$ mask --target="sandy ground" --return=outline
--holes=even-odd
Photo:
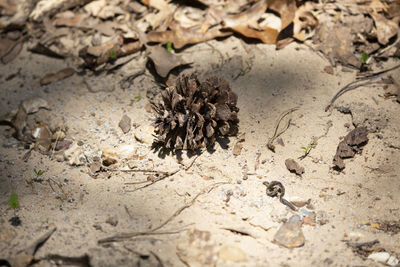
[[[357,72],[335,67],[333,76],[323,70],[330,63],[305,45],[293,44],[278,52],[270,45],[245,43],[234,37],[223,40],[195,45],[182,52],[185,60],[194,62],[186,72],[196,71],[200,76],[217,75],[227,80],[238,95],[240,130],[246,136],[240,156],[233,155],[233,148],[239,139],[233,136],[226,148],[216,144],[214,152],[204,151],[200,156],[188,158],[185,152],[181,161],[174,154],[160,158],[146,139],[141,143],[134,138],[141,131],[148,135],[153,115],[146,111],[146,91],[157,86],[150,74],[139,76],[130,88],[123,90],[116,85],[121,78],[140,69],[140,64],[133,61],[103,78],[77,74],[65,80],[46,86],[39,86],[38,81],[44,74],[67,67],[66,62],[24,52],[9,65],[1,65],[1,114],[16,108],[22,100],[36,95],[48,101],[51,111],[42,110],[32,116],[45,123],[58,123],[68,127],[67,138],[79,144],[89,157],[108,147],[134,146],[137,152],[129,159],[120,159],[114,168],[125,169],[133,166],[161,171],[181,171],[148,187],[132,192],[136,188],[146,184],[127,184],[148,179],[147,174],[133,172],[109,171],[93,176],[88,166],[71,166],[57,154],[50,157],[34,150],[26,163],[22,158],[27,151],[12,135],[13,130],[8,126],[1,126],[0,179],[0,258],[9,258],[54,226],[57,230],[35,255],[39,258],[52,254],[67,256],[88,255],[93,266],[316,266],[380,266],[377,262],[357,256],[344,241],[363,242],[379,239],[379,248],[400,259],[400,233],[393,234],[377,229],[382,221],[397,221],[400,217],[400,144],[399,133],[400,129],[399,104],[391,99],[385,99],[382,86],[364,87],[348,92],[336,101],[335,106],[367,107],[366,123],[381,125],[382,129],[368,135],[369,141],[353,159],[345,160],[346,167],[341,173],[333,169],[332,160],[341,139],[354,128],[352,115],[333,110],[329,112],[323,111],[330,99],[341,87],[355,79]],[[275,244],[273,238],[280,226],[294,214],[303,214],[312,210],[318,215],[315,225],[302,224],[305,241],[303,247],[289,249]],[[263,181],[280,180],[286,188],[286,199],[312,199],[302,212],[293,212],[275,198],[267,197]],[[266,144],[273,133],[276,121],[281,113],[293,107],[300,107],[291,116],[290,126],[281,136],[284,146],[275,143],[275,153],[267,149]],[[141,235],[124,240],[98,244],[99,240],[121,233],[144,232],[157,227],[177,211],[182,211],[154,234]],[[22,222],[20,226],[11,226],[9,220],[15,213],[6,203],[12,192],[19,194],[20,206],[16,211]],[[287,158],[293,158],[306,169],[302,177],[289,172],[284,165]],[[130,117],[134,126],[126,135],[117,125],[124,113]],[[307,146],[312,138],[322,136],[304,160],[297,159],[302,155],[300,147]],[[42,182],[27,183],[35,177],[33,169],[43,169]],[[100,81],[93,87],[97,92],[90,92],[85,84],[91,79]],[[36,265],[55,266],[57,261],[43,260]],[[20,74],[8,81],[4,79],[21,68]],[[248,65],[251,69],[244,75],[238,76]],[[385,68],[397,62],[387,62]],[[62,191],[54,182],[61,185]]]

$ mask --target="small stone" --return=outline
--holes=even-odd
[[[241,151],[243,147],[243,144],[241,143],[236,143],[233,149],[233,152],[232,152],[234,156],[237,156],[241,154]]]
[[[106,223],[110,224],[110,225],[115,227],[115,225],[116,227],[118,223],[118,219],[115,217],[111,217],[113,216],[109,217],[106,221]]]
[[[347,144],[351,146],[356,145],[358,146],[363,144],[367,142],[368,140],[368,131],[366,127],[357,127],[348,134],[344,139],[344,140]]]
[[[287,168],[290,172],[293,172],[299,175],[303,174],[305,170],[304,171],[304,167],[301,167],[295,160],[291,159],[286,159],[285,162],[285,164]]]
[[[147,144],[152,144],[154,139],[153,135],[154,133],[154,126],[143,125],[141,126],[140,126],[135,130],[135,134],[134,135],[136,140],[142,143]]]
[[[91,173],[95,173],[101,170],[101,163],[99,162],[94,162],[92,163],[91,163],[89,167],[91,172]]]
[[[394,256],[389,256],[391,257],[387,260],[386,264],[390,266],[398,266],[399,262],[399,260]]]
[[[297,207],[304,207],[306,205],[310,203],[311,199],[305,199],[297,196],[294,196],[287,198],[291,203]]]
[[[329,66],[324,67],[324,71],[329,74],[333,75],[334,74],[334,70],[332,66],[328,65]]]
[[[320,225],[324,225],[328,223],[329,222],[328,215],[325,211],[318,211],[316,214],[316,222]]]
[[[102,152],[101,159],[102,157],[102,162],[104,166],[109,166],[118,162],[118,157],[117,153],[113,151],[103,150]]]
[[[371,259],[377,262],[385,264],[389,259],[390,258],[390,254],[387,252],[376,252],[378,253],[373,253],[368,256],[368,259]]]
[[[70,148],[65,151],[64,152],[64,159],[68,161],[69,165],[74,166],[79,166],[85,164],[87,161],[83,151],[82,148],[75,143]]]
[[[129,132],[131,128],[131,118],[126,115],[123,115],[123,116],[120,121],[118,125],[119,125],[119,126],[123,132],[125,134]]]
[[[224,246],[218,253],[218,257],[223,260],[237,262],[246,262],[247,260],[246,254],[239,248],[229,245],[228,246]]]
[[[56,142],[55,150],[57,151],[64,150],[68,149],[70,147],[73,142],[74,141],[68,140],[63,140]]]
[[[302,224],[302,222],[300,216],[296,215],[294,215],[285,223],[280,227],[274,237],[273,242],[279,245],[283,246],[287,248],[292,248],[299,247],[303,246],[305,242],[305,238],[301,228]]]

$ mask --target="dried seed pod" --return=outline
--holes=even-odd
[[[178,77],[174,85],[166,88],[161,94],[162,98],[161,102],[157,104],[153,104],[153,107],[156,112],[155,125],[156,141],[169,149],[178,149],[193,150],[202,147],[206,147],[214,144],[217,137],[222,136],[236,135],[238,131],[238,124],[239,120],[237,114],[239,110],[236,106],[237,102],[237,95],[231,91],[228,83],[224,80],[214,76],[209,78],[205,81],[200,83],[195,74],[189,76],[183,75]]]

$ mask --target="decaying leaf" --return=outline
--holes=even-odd
[[[263,43],[274,44],[276,41],[279,31],[276,29],[271,28],[267,26],[258,26],[257,22],[265,12],[268,6],[268,2],[264,0],[260,1],[253,5],[247,10],[238,14],[232,15],[223,14],[221,10],[216,11],[223,19],[224,27],[231,29],[247,37],[252,38],[260,39]]]
[[[22,36],[17,40],[4,39],[0,39],[0,55],[1,61],[5,64],[9,63],[17,57],[21,51],[23,47],[23,42],[25,38],[26,37]]]
[[[193,44],[206,41],[212,39],[219,37],[223,37],[231,35],[233,33],[221,31],[222,27],[221,26],[217,26],[210,29],[203,33],[200,26],[189,28],[184,28],[179,25],[175,25],[172,30],[163,31],[163,32],[154,31],[147,34],[148,42],[160,42],[164,43],[171,42],[173,43],[175,48],[179,49],[183,47],[188,44]]]
[[[343,141],[340,142],[337,148],[336,154],[334,155],[333,162],[334,166],[338,169],[341,170],[345,168],[344,159],[353,157],[357,152],[361,151],[361,147],[368,142],[368,132],[367,127],[358,127],[353,130],[347,134]]]
[[[10,112],[1,118],[1,122],[9,124],[16,130],[17,139],[22,140],[24,136],[24,131],[27,123],[27,119],[28,115],[37,112],[41,108],[49,109],[47,101],[41,98],[37,97],[29,98],[21,102],[17,109]]]
[[[71,11],[64,11],[66,12],[59,13],[55,16],[55,20],[53,21],[53,25],[56,26],[61,26],[74,27],[83,26],[83,22],[84,20],[87,16],[86,14],[80,13],[76,14]]]
[[[194,74],[190,76],[180,76],[176,81],[175,85],[166,88],[162,93],[162,102],[153,106],[157,114],[155,121],[155,130],[157,141],[167,149],[186,150],[193,150],[203,147],[207,147],[214,144],[218,136],[236,135],[238,131],[238,121],[237,112],[240,110],[236,107],[237,99],[237,95],[231,91],[229,85],[226,81],[214,76],[209,78],[205,82],[200,82]]]
[[[379,43],[383,45],[384,45],[388,44],[389,40],[398,33],[399,28],[396,22],[386,19],[385,16],[376,12],[370,12],[371,17],[373,18],[375,23],[377,34],[377,38]]]
[[[66,78],[71,76],[75,73],[75,69],[71,68],[66,68],[54,73],[50,73],[41,78],[40,83],[42,85],[46,85]]]
[[[73,7],[85,4],[90,2],[93,0],[40,0],[35,6],[34,10],[30,13],[29,18],[32,20],[37,22],[42,20],[44,16],[49,16],[59,12],[73,8]]]
[[[123,14],[123,10],[120,8],[119,3],[121,1],[111,1],[101,0],[97,0],[87,4],[84,8],[84,10],[91,15],[102,19],[108,19],[113,17],[119,14]]]
[[[32,131],[32,136],[35,141],[35,145],[40,151],[44,151],[45,152],[49,150],[52,142],[52,134],[48,126],[44,124],[42,124],[35,127]]]
[[[157,73],[162,77],[167,77],[168,73],[173,69],[179,66],[183,65],[188,64],[181,59],[181,57],[169,52],[164,48],[160,46],[147,46],[147,50],[149,51],[149,57],[153,62]]]

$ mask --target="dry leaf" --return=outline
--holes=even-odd
[[[296,11],[297,9],[295,0],[269,0],[268,3],[268,8],[280,14],[281,20],[281,29],[284,29],[294,20]]]
[[[92,1],[93,0],[40,0],[35,6],[34,10],[30,13],[29,18],[34,21],[41,21],[43,17],[48,16],[49,16],[58,12],[70,9],[76,6],[82,5]]]
[[[387,19],[382,15],[376,12],[370,12],[370,14],[373,19],[375,23],[377,34],[378,42],[383,45],[389,44],[388,43],[390,38],[391,38],[397,34],[399,28],[396,22]]]
[[[49,109],[49,107],[48,103],[45,99],[38,97],[31,97],[33,98],[28,98],[26,99],[21,103],[24,109],[27,113],[28,114],[32,114],[38,112],[40,108]]]
[[[184,65],[189,63],[184,62],[180,57],[170,52],[169,52],[164,48],[160,46],[147,46],[147,50],[151,53],[149,53],[149,57],[153,62],[157,73],[162,77],[167,77],[168,73],[173,69],[179,66]]]
[[[255,38],[260,40],[264,43],[271,44],[275,44],[278,34],[278,30],[267,26],[259,26],[258,21],[265,12],[268,6],[267,1],[263,0],[258,2],[245,11],[241,13],[233,15],[227,15],[221,10],[214,11],[223,18],[224,27],[231,29],[247,37],[251,38]]]
[[[47,151],[50,149],[52,137],[52,134],[48,126],[44,124],[43,124],[36,127],[32,130],[32,137],[34,138],[36,145],[37,148],[41,151]]]
[[[199,27],[188,28],[184,28],[179,25],[175,25],[171,31],[158,32],[154,31],[147,34],[147,38],[149,42],[160,42],[164,43],[171,42],[173,43],[175,48],[179,49],[183,47],[188,44],[193,44],[206,41],[218,37],[224,37],[232,34],[229,32],[222,32],[220,26],[214,27],[203,33],[201,28]]]
[[[70,11],[65,11],[67,12],[60,13],[55,16],[55,20],[53,21],[53,25],[56,26],[61,26],[74,27],[83,26],[83,23],[84,19],[88,16],[85,14],[74,14],[74,13]]]
[[[42,85],[46,85],[66,78],[71,76],[75,73],[75,69],[71,68],[66,68],[54,73],[50,73],[41,78],[40,83]]]

